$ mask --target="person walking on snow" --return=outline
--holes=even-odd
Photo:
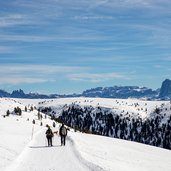
[[[48,128],[46,132],[46,137],[48,142],[48,146],[53,146],[52,143],[53,133],[49,125],[47,125]]]
[[[63,123],[59,130],[59,134],[61,137],[61,146],[64,145],[65,147],[65,143],[67,134],[67,129],[64,125]]]

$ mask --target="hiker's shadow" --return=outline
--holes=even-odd
[[[57,147],[61,147],[61,145],[55,145],[53,146],[29,146],[29,148],[50,148]]]

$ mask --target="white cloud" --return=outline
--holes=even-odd
[[[27,43],[36,42],[50,42],[69,41],[73,42],[82,41],[93,41],[102,40],[106,39],[106,37],[101,35],[95,35],[91,33],[87,33],[83,34],[82,35],[78,33],[76,35],[76,30],[75,33],[71,33],[70,35],[67,35],[67,33],[66,34],[64,29],[63,35],[58,36],[50,35],[45,36],[29,35],[12,35],[0,34],[0,40],[3,41],[12,41],[29,42]],[[64,35],[65,33],[66,35]]]
[[[89,69],[85,67],[80,67],[74,66],[76,67],[68,66],[63,66],[47,65],[25,65],[27,64],[19,65],[20,64],[16,65],[9,64],[7,65],[0,65],[1,71],[0,69],[0,74],[13,74],[22,73],[26,73],[30,74],[28,73],[41,74],[39,73],[44,74],[49,74],[62,73],[66,73],[77,72]]]
[[[109,20],[116,19],[112,16],[98,16],[94,15],[96,16],[76,16],[72,18],[75,20]]]
[[[9,27],[18,25],[22,25],[29,24],[30,22],[29,18],[25,15],[19,14],[6,14],[8,15],[1,16],[0,19],[0,27]]]
[[[106,6],[114,8],[119,8],[117,7],[124,8],[138,8],[136,7],[143,8],[148,8],[152,10],[156,9],[157,10],[163,10],[164,7],[167,8],[167,5],[171,4],[171,2],[168,0],[128,0],[116,1],[104,0],[102,1],[95,1],[97,2],[95,6],[96,7],[100,5]]]
[[[164,67],[163,66],[158,64],[159,65],[154,65],[154,68],[160,69]]]
[[[5,78],[1,77],[0,85],[10,84],[14,85],[21,84],[28,84],[39,83],[43,83],[53,81],[53,80],[46,79],[40,78],[23,77],[9,77]]]
[[[28,35],[7,35],[3,34],[3,36],[1,33],[0,38],[1,42],[2,40],[5,41],[15,41],[30,42],[41,42],[52,41],[56,40],[56,38],[48,36],[44,36]]]
[[[18,65],[11,65],[13,64],[3,65],[1,63],[0,68],[1,68],[0,72],[1,82],[0,80],[0,85],[11,84],[13,85],[18,84],[30,84],[37,83],[54,82],[60,79],[61,78],[66,78],[66,75],[70,73],[75,73],[83,71],[85,71],[89,68],[81,67],[64,66],[44,65]]]
[[[148,23],[144,23],[136,24],[138,23],[124,24],[118,24],[121,28],[123,27],[127,28],[128,33],[130,31],[132,32],[133,30],[141,41],[140,44],[138,41],[137,45],[135,44],[134,46],[148,46],[146,47],[152,46],[166,48],[170,48],[171,36],[171,32],[170,27],[171,29],[171,24],[169,23],[160,23],[155,21],[147,24]]]
[[[97,73],[99,74],[91,73],[80,73],[78,74],[69,74],[68,77],[70,80],[76,81],[80,81],[95,82],[93,83],[108,81],[116,79],[122,79],[126,80],[131,79],[127,76],[122,74],[116,73]]]

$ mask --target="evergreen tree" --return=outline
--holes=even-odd
[[[10,115],[10,111],[8,110],[7,109],[6,116],[9,116]]]
[[[32,123],[35,124],[35,120],[33,119]]]
[[[25,112],[27,112],[27,107],[25,105]]]

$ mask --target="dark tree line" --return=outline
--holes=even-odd
[[[38,111],[42,111],[41,112],[46,114],[50,114],[52,111],[51,107],[46,107],[44,108],[42,107],[38,109]]]
[[[153,116],[145,119],[138,117],[137,118],[133,117],[125,117],[121,115],[114,114],[109,110],[100,108],[102,107],[94,108],[90,106],[85,107],[81,107],[78,105],[71,105],[69,106],[65,106],[65,108],[62,112],[61,116],[57,120],[64,123],[73,128],[80,130],[80,131],[95,134],[113,137],[128,140],[142,143],[151,145],[168,149],[171,149],[171,116],[167,118],[160,113],[160,109],[158,108],[154,111]]]
[[[14,113],[17,115],[21,116],[22,115],[22,111],[21,108],[17,107],[14,108]]]

